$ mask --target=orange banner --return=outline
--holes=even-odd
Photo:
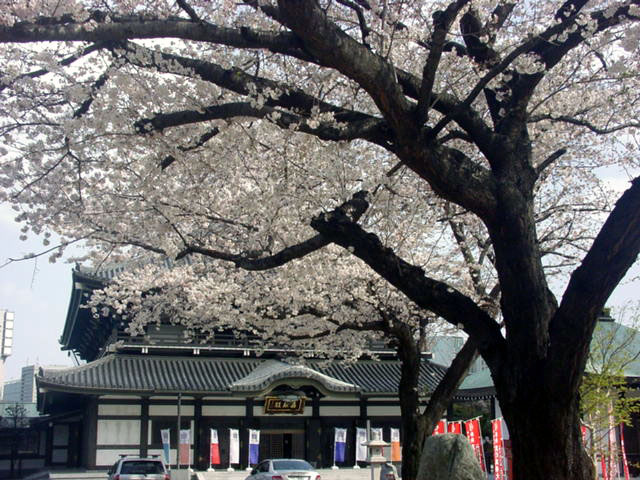
[[[391,462],[402,462],[402,456],[400,442],[400,429],[391,428]]]

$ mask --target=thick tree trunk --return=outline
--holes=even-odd
[[[510,434],[513,457],[514,478],[530,480],[590,480],[594,478],[593,465],[582,445],[579,423],[580,419],[577,399],[569,405],[557,402],[558,396],[553,394],[547,396],[539,395],[533,398],[517,397],[512,404],[503,410]]]
[[[498,400],[509,430],[513,457],[514,478],[530,480],[593,480],[593,465],[583,446],[580,428],[580,404],[578,391],[582,370],[583,359],[587,354],[587,350],[574,356],[570,362],[560,365],[551,352],[548,358],[526,364],[522,357],[509,360],[498,376],[494,374]]]
[[[415,480],[418,470],[422,446],[425,436],[424,427],[420,417],[419,379],[420,361],[420,354],[418,346],[411,336],[399,336],[400,343],[398,349],[398,355],[402,362],[400,383],[398,392],[399,396],[403,437],[402,455],[403,459],[401,477],[406,480]]]
[[[437,422],[444,414],[460,384],[465,377],[470,366],[477,356],[475,344],[472,340],[468,340],[456,356],[444,377],[432,395],[424,412],[420,413],[420,397],[418,388],[420,360],[420,347],[412,337],[405,338],[398,350],[398,354],[402,362],[402,373],[399,388],[399,396],[401,408],[403,437],[402,464],[402,480],[413,480],[417,478],[424,440],[433,430]]]

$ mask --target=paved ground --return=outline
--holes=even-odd
[[[341,468],[337,470],[325,469],[318,470],[322,480],[371,480],[371,471],[367,468],[360,469],[346,468]],[[198,480],[244,480],[249,474],[249,472],[241,471],[228,472],[223,470],[211,472],[197,472],[196,476]],[[374,473],[376,477],[375,480],[379,480],[379,468],[376,468]]]
[[[30,476],[25,479],[34,480],[54,479],[57,480],[103,480],[107,479],[106,471],[68,470],[57,470],[50,472],[40,472],[39,474]],[[371,471],[367,468],[360,469],[342,468],[337,470],[325,469],[318,470],[321,476],[322,480],[371,480]],[[194,472],[192,478],[199,480],[244,480],[250,473],[243,470],[239,470],[231,472],[224,470],[218,470],[211,472]],[[187,477],[185,469],[179,473],[174,470],[172,473],[172,479],[181,480]],[[379,480],[379,468],[375,469],[375,480]]]

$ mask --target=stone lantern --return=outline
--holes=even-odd
[[[379,436],[372,433],[373,438],[369,441],[363,444],[367,446],[368,452],[368,460],[371,465],[371,480],[374,480],[375,476],[374,472],[376,465],[380,465],[386,463],[386,458],[384,455],[384,447],[390,446],[390,443],[383,441]]]
[[[364,443],[368,449],[368,461],[372,464],[380,464],[386,462],[386,458],[384,455],[384,447],[387,447],[391,444],[380,439],[373,439],[369,441]]]

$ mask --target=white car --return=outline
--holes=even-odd
[[[245,480],[321,480],[321,476],[307,461],[299,459],[269,459],[261,462],[252,470],[250,475]]]
[[[170,480],[170,474],[163,461],[157,457],[142,457],[121,455],[120,459],[112,466],[108,473],[109,480]]]

